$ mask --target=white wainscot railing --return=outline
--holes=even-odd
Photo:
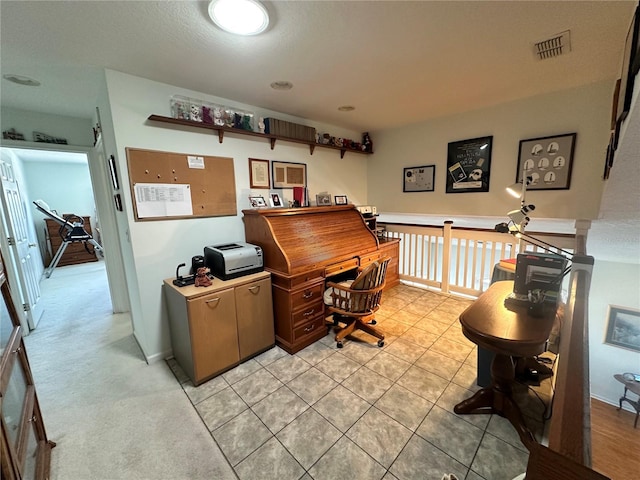
[[[407,282],[440,290],[444,293],[450,293],[476,297],[486,290],[490,284],[494,267],[501,259],[515,258],[518,253],[526,251],[541,252],[546,250],[523,239],[518,239],[508,234],[482,229],[456,228],[452,223],[446,222],[441,226],[428,226],[384,223],[384,237],[400,238],[399,278]],[[528,235],[571,253],[575,244],[575,235],[526,232]],[[549,249],[557,252],[556,248]]]

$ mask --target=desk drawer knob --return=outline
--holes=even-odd
[[[311,326],[305,328],[304,331],[304,332],[308,332],[312,331],[315,327],[315,324],[314,324],[310,325]]]
[[[248,287],[249,292],[253,293],[251,294],[255,294],[259,293],[260,289],[260,286],[253,286],[249,288]]]
[[[314,314],[315,310],[316,309],[310,309],[312,310],[303,313],[303,316],[310,316]]]
[[[312,297],[313,296],[313,292],[311,291],[306,291],[302,296],[303,299],[308,299]]]

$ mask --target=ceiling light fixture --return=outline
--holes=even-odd
[[[26,76],[11,74],[6,74],[2,77],[9,81],[20,85],[27,86],[40,86],[41,82]]]
[[[277,90],[289,90],[293,88],[293,84],[291,82],[287,81],[275,81],[270,84],[270,85],[272,89]]]
[[[269,16],[264,6],[256,0],[213,0],[209,5],[208,11],[209,15],[215,24],[222,29],[230,33],[241,35],[256,35],[266,30],[269,24]]]
[[[350,105],[346,105],[338,107],[338,110],[342,112],[347,112],[355,110],[355,107]]]

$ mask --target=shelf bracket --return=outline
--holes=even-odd
[[[340,152],[340,157],[342,160],[346,151],[345,149],[341,149]]]
[[[270,138],[271,151],[272,149],[273,151],[275,146],[276,140],[275,138]]]
[[[315,144],[311,144],[309,145],[310,149],[310,155],[313,155],[315,147]]]
[[[224,131],[222,130],[218,130],[219,143],[221,144],[223,143]]]

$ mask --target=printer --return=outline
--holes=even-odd
[[[263,271],[263,253],[261,247],[243,242],[230,243],[208,246],[204,246],[204,252],[205,266],[208,267],[213,275],[223,280],[227,280],[246,275]]]

